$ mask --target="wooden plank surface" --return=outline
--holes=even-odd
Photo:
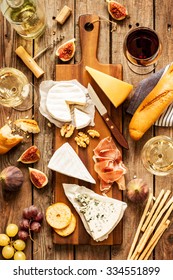
[[[39,95],[38,91],[39,85],[42,80],[55,79],[55,66],[57,62],[55,55],[56,48],[50,50],[37,60],[38,64],[45,70],[45,75],[41,79],[36,80],[31,73],[15,54],[14,51],[19,45],[23,45],[30,54],[35,54],[57,37],[61,35],[65,35],[64,41],[73,37],[77,37],[77,45],[75,58],[70,63],[78,63],[81,58],[81,52],[79,36],[78,17],[83,14],[98,14],[112,20],[107,11],[107,4],[103,1],[98,0],[94,1],[90,0],[80,1],[69,0],[63,1],[55,0],[43,1],[46,8],[47,20],[47,28],[45,34],[40,38],[32,42],[28,42],[20,38],[0,14],[0,67],[10,66],[15,67],[24,72],[30,80],[34,83],[38,98],[32,110],[26,113],[21,113],[0,106],[0,126],[4,125],[8,121],[8,117],[12,120],[23,117],[27,115],[35,118],[39,123],[41,130],[40,134],[25,140],[24,144],[14,149],[12,153],[0,157],[0,170],[11,164],[16,164],[16,160],[23,150],[33,143],[37,144],[42,151],[42,160],[35,164],[35,168],[42,170],[49,176],[49,182],[48,186],[41,190],[37,190],[29,183],[25,166],[20,165],[25,174],[26,182],[20,194],[11,201],[5,201],[0,193],[0,207],[1,219],[0,232],[3,232],[6,226],[10,222],[18,222],[21,216],[22,209],[33,203],[39,206],[44,211],[53,202],[54,182],[54,175],[47,168],[47,164],[53,152],[54,134],[54,125],[50,128],[46,119],[42,117],[38,110],[39,104]],[[160,69],[173,60],[173,35],[172,31],[173,25],[173,18],[171,8],[173,1],[134,0],[128,1],[123,0],[120,2],[127,6],[129,13],[129,17],[121,22],[117,22],[117,30],[111,33],[112,25],[105,21],[101,21],[100,31],[100,35],[98,43],[98,58],[101,63],[123,64],[123,80],[133,84],[135,89],[139,81],[146,77],[136,75],[130,71],[126,63],[122,49],[123,39],[128,30],[137,26],[148,26],[155,29],[158,32],[163,43],[163,52],[156,70]],[[28,240],[26,250],[27,258],[44,260],[59,259],[117,259],[122,260],[127,258],[128,252],[140,218],[143,208],[129,203],[124,192],[123,199],[128,203],[128,207],[123,220],[123,242],[121,245],[109,246],[100,246],[82,245],[78,246],[66,245],[57,245],[53,244],[52,235],[52,231],[45,221],[39,235],[33,235],[36,242],[32,243]],[[151,176],[143,167],[140,158],[140,153],[144,143],[154,135],[163,134],[173,136],[173,132],[172,128],[162,128],[152,127],[139,142],[135,143],[130,138],[128,131],[128,125],[131,117],[125,113],[129,100],[127,100],[123,106],[122,128],[130,147],[130,151],[123,151],[123,158],[128,167],[128,172],[126,178],[127,182],[135,175],[145,178],[149,185],[157,196],[161,188],[172,189],[172,175],[163,178]],[[171,217],[171,224],[159,242],[150,259],[173,259],[172,224],[172,215]],[[63,26],[58,26],[54,18],[65,4],[72,8],[73,12],[71,16]],[[114,120],[121,126],[120,118]],[[121,117],[121,111],[117,114]]]

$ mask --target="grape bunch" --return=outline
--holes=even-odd
[[[37,233],[40,232],[41,226],[41,224],[43,220],[43,216],[42,212],[38,210],[38,209],[35,205],[31,205],[23,210],[23,216],[19,223],[19,229],[18,236],[21,240],[26,241],[28,238],[29,236],[32,240],[31,235],[32,231],[33,232]]]
[[[19,230],[17,225],[10,223],[12,224],[8,224],[6,228],[6,233],[4,233],[0,234],[0,246],[2,246],[2,255],[5,259],[9,259],[13,258],[15,260],[26,260],[26,256],[24,252],[23,253],[24,248],[25,250],[26,244],[23,240],[19,239],[14,240],[13,237],[14,239],[17,235],[18,231]]]

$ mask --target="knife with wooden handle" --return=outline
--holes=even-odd
[[[88,84],[88,92],[90,97],[97,109],[100,114],[108,127],[112,134],[120,145],[126,149],[129,149],[128,143],[127,142],[123,135],[117,126],[114,124],[109,115],[107,112],[107,110],[103,104],[102,103],[98,96],[91,85],[92,84]]]

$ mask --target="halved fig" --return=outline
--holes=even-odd
[[[26,150],[25,150],[17,161],[20,162],[24,163],[25,164],[29,164],[37,162],[40,158],[40,151],[37,146],[34,145],[30,147]]]
[[[56,57],[57,55],[59,59],[63,61],[69,61],[74,56],[75,50],[76,49],[75,46],[75,38],[72,39],[66,42],[60,46],[58,48],[56,52]]]
[[[108,4],[108,11],[112,17],[116,20],[122,20],[127,17],[128,13],[127,8],[121,4],[116,1],[110,0],[106,0],[106,1]]]
[[[47,185],[48,181],[48,179],[46,175],[41,171],[37,169],[33,168],[29,168],[29,173],[30,179],[34,186],[38,188],[42,188]]]

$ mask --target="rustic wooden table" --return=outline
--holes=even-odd
[[[44,1],[46,9],[47,21],[47,27],[45,33],[41,38],[31,41],[26,41],[19,37],[6,20],[0,14],[0,67],[15,67],[25,73],[30,81],[34,84],[38,96],[38,90],[40,82],[44,80],[55,79],[55,66],[57,62],[55,55],[56,48],[48,50],[44,55],[37,60],[40,67],[46,71],[44,75],[41,79],[36,79],[19,58],[15,55],[15,50],[20,44],[33,56],[55,39],[64,34],[66,40],[76,37],[77,41],[76,46],[76,54],[74,60],[70,63],[76,63],[80,61],[81,54],[79,37],[78,22],[79,16],[83,14],[96,14],[102,17],[109,19],[109,15],[107,9],[107,5],[104,0],[97,0],[93,1],[89,0],[67,0],[65,1],[55,0]],[[98,58],[100,62],[105,63],[123,64],[123,80],[133,84],[135,88],[140,80],[144,78],[131,72],[126,63],[123,53],[123,39],[126,33],[132,28],[139,26],[145,26],[153,28],[158,32],[163,43],[163,52],[158,64],[157,70],[170,63],[173,59],[173,18],[172,9],[173,1],[134,0],[129,1],[121,0],[120,2],[128,7],[129,17],[121,22],[117,22],[117,30],[111,32],[112,27],[107,21],[101,21],[98,52]],[[0,157],[0,170],[9,165],[16,165],[16,161],[22,151],[33,144],[37,145],[41,151],[44,151],[43,159],[33,166],[48,174],[49,182],[48,186],[40,190],[31,187],[25,167],[21,167],[25,175],[26,180],[22,189],[16,197],[5,202],[0,191],[0,232],[3,232],[7,224],[11,222],[17,223],[21,215],[22,209],[31,204],[36,204],[45,214],[45,210],[53,201],[54,179],[47,165],[52,154],[54,135],[54,126],[49,127],[48,122],[39,112],[39,96],[31,111],[24,112],[20,112],[3,107],[0,108],[0,127],[9,121],[28,116],[38,121],[41,131],[39,134],[25,139],[24,143],[12,152]],[[36,242],[27,241],[27,246],[26,250],[27,259],[44,260],[71,260],[75,259],[80,260],[103,259],[124,260],[126,259],[140,218],[142,213],[142,207],[129,203],[128,208],[123,219],[123,241],[121,245],[110,246],[70,245],[55,245],[52,241],[52,232],[50,227],[44,221],[41,232],[33,237]],[[154,135],[158,135],[162,134],[172,136],[173,132],[172,128],[165,128],[151,127],[140,141],[136,142],[129,138],[128,125],[131,118],[125,112],[129,99],[123,105],[123,110],[122,125],[123,133],[128,140],[130,150],[123,150],[123,159],[128,168],[128,172],[126,176],[128,182],[134,175],[145,178],[156,196],[162,188],[173,190],[172,186],[173,176],[161,177],[156,177],[147,172],[142,165],[139,157],[143,144]],[[151,259],[160,260],[173,259],[173,223],[164,234],[153,252]],[[63,26],[59,26],[55,20],[57,13],[65,4],[72,8],[72,15]],[[126,201],[125,194],[123,199]]]

